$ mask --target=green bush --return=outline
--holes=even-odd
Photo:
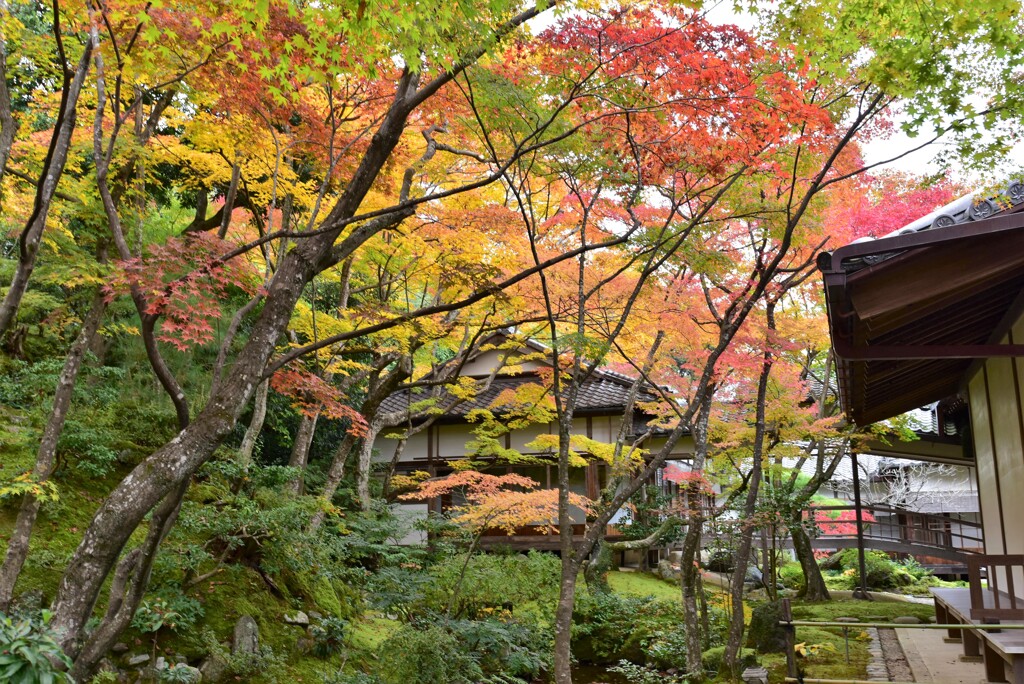
[[[723,665],[725,650],[725,646],[718,646],[707,650],[702,653],[702,664],[705,670],[709,672],[721,672]],[[753,649],[743,648],[739,657],[741,669],[756,665],[756,654]]]
[[[435,621],[422,620],[404,627],[382,643],[378,651],[380,666],[377,670],[387,684],[463,684],[485,682],[534,681],[550,667],[550,636],[537,625],[517,620],[451,620],[440,618]]]
[[[625,660],[637,663],[644,663],[649,657],[647,649],[650,644],[656,644],[656,658],[664,662],[667,658],[668,643],[685,643],[685,635],[681,633],[685,622],[681,606],[675,602],[656,600],[652,597],[624,596],[608,592],[582,593],[578,598],[574,612],[572,630],[573,652],[579,660],[594,663],[610,663]]]
[[[753,605],[750,624],[747,634],[747,645],[763,653],[784,652],[786,647],[785,633],[779,623],[782,618],[782,607],[780,602],[764,602]]]
[[[616,665],[608,668],[609,672],[621,675],[630,684],[687,684],[688,680],[685,675],[670,675],[659,671],[655,668],[650,666],[642,666],[623,660]]]
[[[66,656],[47,626],[52,616],[48,611],[43,611],[36,616],[15,619],[0,613],[0,681],[12,684],[54,684],[71,681],[68,676],[53,665],[60,662],[65,668],[71,665],[70,659]]]
[[[910,584],[915,580],[907,569],[889,557],[886,553],[881,551],[872,550],[865,552],[866,585],[868,589],[880,590],[891,589]],[[851,548],[839,553],[838,560],[845,577],[850,577],[851,589],[860,585],[858,551]]]
[[[313,653],[319,657],[326,658],[338,652],[343,648],[347,624],[345,620],[331,616],[326,616],[310,627],[310,635],[313,641]]]
[[[796,562],[792,562],[782,565],[779,569],[779,576],[782,583],[786,588],[793,589],[800,591],[804,587],[805,581],[803,570],[800,564]]]
[[[391,684],[473,684],[483,679],[483,673],[475,659],[465,651],[454,635],[437,625],[429,625],[422,629],[407,625],[382,644],[379,653],[379,671],[385,681]]]
[[[560,560],[552,554],[531,552],[527,554],[505,555],[479,554],[472,557],[467,565],[465,556],[460,554],[442,561],[429,569],[429,581],[421,586],[422,595],[416,606],[420,615],[428,612],[445,613],[452,595],[456,592],[452,615],[456,617],[480,617],[511,606],[516,607],[528,602],[552,598],[557,592],[560,574]]]

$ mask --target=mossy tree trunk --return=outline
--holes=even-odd
[[[803,525],[798,522],[793,522],[789,527],[791,537],[793,542],[795,554],[801,566],[804,577],[804,587],[799,594],[806,600],[815,602],[832,600],[819,566],[814,556],[811,539]]]

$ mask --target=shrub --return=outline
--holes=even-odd
[[[572,633],[574,654],[584,662],[607,663],[625,660],[641,663],[649,658],[663,660],[668,659],[668,643],[685,643],[685,634],[675,634],[683,631],[684,620],[681,607],[677,603],[656,600],[652,597],[635,597],[602,592],[593,594],[580,594],[574,612]],[[647,649],[654,645],[655,651],[649,654]]]
[[[422,620],[403,627],[379,647],[380,673],[384,681],[390,684],[455,684],[520,680],[533,681],[550,667],[550,637],[536,625],[517,620],[450,620],[441,618],[434,621]]]
[[[911,583],[913,579],[906,569],[892,559],[885,553],[881,551],[865,551],[866,586],[870,589],[880,590],[893,588]],[[838,560],[840,565],[848,576],[852,577],[852,587],[860,585],[858,551],[852,548],[841,551]]]
[[[381,644],[379,655],[380,661],[379,670],[386,682],[397,684],[472,684],[483,679],[483,673],[475,659],[467,652],[453,635],[438,625],[428,625],[420,630],[409,624]]]
[[[718,646],[707,650],[702,653],[702,664],[705,670],[711,672],[720,672],[723,666],[725,646]],[[746,648],[742,649],[739,657],[741,670],[756,664],[756,653],[751,649]]]
[[[471,653],[485,675],[501,678],[514,677],[532,681],[538,678],[542,672],[550,668],[551,650],[549,631],[541,628],[537,624],[520,620],[488,620],[453,620],[440,623],[453,634],[467,652]]]
[[[213,658],[225,664],[226,673],[243,681],[247,681],[258,675],[264,680],[269,681],[284,679],[285,665],[285,660],[280,656],[269,646],[261,643],[256,652],[252,653],[239,651],[236,655],[219,642],[211,630],[205,629],[201,635],[201,641],[206,652]]]
[[[673,628],[664,630],[657,630],[645,641],[644,652],[646,657],[649,662],[663,669],[678,668],[685,670],[687,649],[686,640],[686,628],[680,624]]]
[[[803,570],[800,564],[795,562],[791,562],[783,565],[779,568],[779,576],[781,581],[785,587],[799,591],[803,588],[805,581]]]
[[[16,684],[53,684],[72,681],[53,663],[62,663],[65,668],[71,665],[70,659],[66,656],[47,626],[52,615],[47,611],[43,611],[29,618],[13,618],[0,613],[0,681]]]
[[[328,615],[310,628],[310,635],[313,641],[313,653],[319,657],[326,658],[343,649],[347,621]]]
[[[615,666],[609,667],[608,671],[622,676],[631,684],[687,684],[688,680],[685,676],[670,675],[663,673],[652,667],[639,665],[623,660]]]
[[[159,682],[166,682],[176,684],[195,684],[199,681],[201,676],[193,669],[186,666],[175,664],[171,664],[157,670],[157,678]]]
[[[471,557],[462,576],[465,555],[452,556],[429,569],[430,581],[421,587],[423,594],[418,606],[420,614],[431,611],[439,613],[446,611],[453,592],[457,592],[452,614],[457,617],[478,617],[487,613],[551,596],[557,591],[560,569],[558,558],[550,554],[532,552],[528,554],[506,555],[481,554]]]

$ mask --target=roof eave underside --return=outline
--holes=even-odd
[[[855,423],[864,425],[888,418],[958,393],[964,376],[976,360],[968,356],[957,357],[957,351],[980,345],[997,344],[1020,312],[1024,285],[1024,213],[1011,213],[966,225],[848,246],[836,251],[824,269],[830,329],[839,361],[837,367],[843,408]],[[852,271],[844,270],[844,262],[873,249],[877,254],[898,251],[897,255]],[[909,358],[864,358],[884,347]],[[943,354],[952,358],[933,358]]]

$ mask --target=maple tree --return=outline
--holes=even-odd
[[[554,532],[559,509],[559,495],[555,489],[538,489],[539,484],[530,478],[515,474],[493,475],[473,470],[462,470],[442,478],[429,479],[418,486],[414,492],[403,494],[399,498],[407,501],[428,500],[455,493],[459,493],[466,502],[453,507],[448,513],[452,522],[466,529],[472,538],[447,605],[447,615],[451,614],[470,560],[482,537],[487,530],[501,530],[511,536],[519,529],[527,525]],[[569,493],[570,504],[587,513],[592,510],[592,502],[580,495]]]
[[[373,437],[394,428],[401,444],[454,402],[470,400],[488,384],[458,380],[460,366],[491,332],[512,326],[549,344],[553,366],[537,386],[513,398],[522,421],[556,422],[559,434],[538,444],[558,466],[558,501],[532,491],[517,515],[557,520],[564,570],[556,619],[555,680],[570,682],[569,632],[577,573],[617,509],[657,470],[685,431],[696,437],[698,474],[707,455],[713,398],[744,393],[763,413],[771,408],[749,391],[758,377],[766,394],[782,370],[782,342],[759,320],[819,249],[856,236],[831,229],[840,224],[881,230],[940,196],[923,193],[899,212],[835,190],[867,170],[855,142],[893,127],[892,107],[907,101],[913,124],[930,121],[957,132],[1013,119],[1020,81],[1008,78],[1020,49],[1001,22],[1013,23],[1014,4],[992,0],[993,14],[934,27],[909,11],[900,16],[898,41],[885,26],[835,32],[875,13],[871,3],[826,0],[765,8],[763,36],[711,23],[700,12],[666,4],[595,8],[560,3],[415,3],[399,10],[350,3],[194,2],[178,5],[112,0],[106,2],[0,3],[0,199],[15,252],[0,317],[7,355],[28,356],[44,344],[64,361],[35,453],[32,487],[20,487],[21,509],[0,577],[0,608],[7,606],[24,562],[40,501],[51,492],[57,450],[83,363],[114,334],[138,352],[174,419],[175,433],[143,456],[106,496],[64,570],[51,610],[75,677],[85,677],[130,621],[147,590],[156,553],[176,522],[187,488],[254,406],[236,458],[247,473],[272,399],[283,400],[298,422],[289,460],[296,474],[287,491],[302,496],[313,438],[327,425],[340,433],[309,529],[319,529],[351,460],[360,508],[370,509]],[[648,408],[660,410],[665,446],[626,438],[605,445],[571,434],[580,383],[603,363],[612,363],[642,384],[675,388]],[[568,472],[588,457],[601,459],[613,473],[606,496],[591,505],[582,546],[574,546]],[[993,105],[981,115],[937,77],[948,72],[995,89]],[[387,415],[379,409],[386,396],[404,389],[431,393],[417,408]],[[946,48],[967,44],[995,48],[974,63]],[[754,415],[755,434],[732,439],[762,450],[765,416]],[[546,11],[563,12],[549,28],[532,32],[527,23]],[[903,181],[880,177],[872,192],[889,194]],[[97,605],[104,608],[95,629],[84,629]],[[839,212],[829,217],[825,189]]]

